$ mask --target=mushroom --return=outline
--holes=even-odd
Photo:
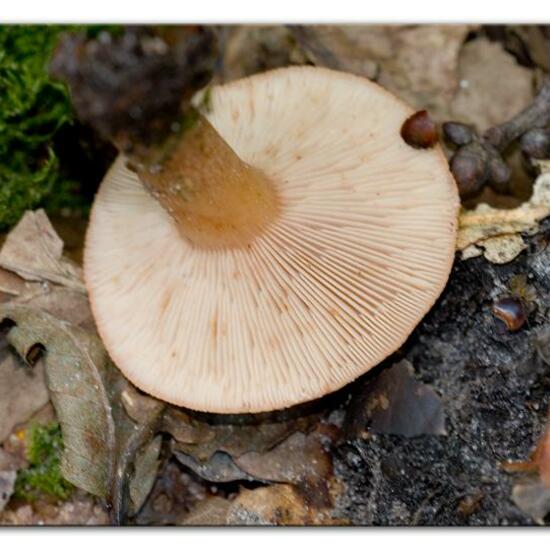
[[[114,362],[137,387],[165,401],[197,410],[220,413],[253,413],[278,409],[318,398],[353,381],[400,347],[436,300],[445,286],[454,257],[458,201],[457,189],[439,145],[424,149],[409,146],[400,135],[403,123],[414,113],[412,109],[375,83],[353,75],[315,67],[293,67],[271,71],[211,88],[211,109],[196,118],[152,168],[130,171],[121,155],[103,180],[94,204],[86,240],[84,265],[86,282],[98,330]]]

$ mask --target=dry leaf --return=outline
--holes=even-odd
[[[223,81],[230,81],[264,71],[293,64],[302,64],[306,63],[306,58],[296,45],[288,29],[282,25],[268,25],[262,26],[246,25],[238,26],[225,26],[222,31],[222,46],[223,56],[219,72]]]
[[[544,524],[544,519],[550,512],[550,492],[539,479],[532,480],[516,484],[513,488],[512,493],[512,500],[520,509],[534,520],[538,524]]]
[[[214,496],[199,502],[183,519],[182,525],[197,526],[222,526],[227,524],[227,515],[232,504],[229,500],[218,496]]]
[[[499,28],[495,34],[504,41],[506,49],[512,50],[514,54],[522,59],[526,63],[533,62],[545,71],[550,72],[550,25],[506,25],[505,27]]]
[[[144,424],[135,424],[124,411],[119,395],[130,385],[112,365],[99,339],[87,331],[27,306],[7,305],[0,308],[0,319],[8,319],[14,323],[7,335],[8,340],[28,363],[33,363],[43,351],[47,386],[62,429],[64,448],[61,463],[62,474],[68,481],[94,495],[107,498],[112,505],[114,523],[124,522],[130,504],[128,500],[130,472],[138,455],[153,438],[163,407],[160,403]],[[156,471],[156,461],[148,459],[147,464]],[[151,476],[140,468],[140,477]],[[142,503],[138,502],[133,504],[133,509],[138,509]],[[143,487],[133,492],[143,494]]]
[[[8,235],[0,253],[0,266],[19,275],[24,279],[31,281],[49,281],[71,288],[84,291],[81,269],[72,262],[63,257],[63,243],[55,231],[44,211],[42,209],[35,211],[27,211],[16,226]]]
[[[314,515],[314,510],[307,505],[304,499],[292,485],[273,485],[253,490],[243,489],[236,499],[234,500],[227,513],[227,525],[305,525],[313,523]]]
[[[483,132],[490,127],[505,122],[531,103],[534,96],[533,71],[518,64],[513,56],[505,51],[501,44],[482,38],[478,38],[465,44],[461,50],[459,60],[459,70],[460,86],[452,102],[451,118],[474,125],[479,132]]]
[[[310,61],[319,66],[351,73],[371,79],[375,78],[378,73],[378,64],[370,58],[371,52],[365,49],[361,39],[365,32],[370,32],[371,28],[353,25],[346,26],[332,25],[294,25],[290,27],[292,34],[306,54]],[[367,41],[368,46],[371,41]],[[378,29],[383,32],[382,28]]]
[[[14,510],[4,511],[0,517],[0,524],[4,525],[33,526],[40,525],[79,526],[105,525],[109,524],[109,518],[107,513],[91,497],[85,496],[80,496],[69,501],[56,505],[44,505],[37,509],[30,505],[24,505],[19,507]]]
[[[160,435],[152,439],[138,455],[134,462],[134,473],[129,483],[130,509],[130,515],[133,516],[137,514],[143,505],[147,497],[150,493],[155,481],[159,466],[159,456],[162,442],[162,438]]]
[[[142,509],[136,517],[135,522],[139,525],[177,525],[184,522],[190,511],[194,511],[201,502],[210,500],[211,494],[207,485],[203,481],[192,474],[183,470],[176,460],[169,460],[159,472],[153,488]]]
[[[5,346],[0,352],[0,442],[4,441],[12,431],[15,426],[27,420],[48,402],[49,396],[44,377],[43,365],[37,364],[33,367],[24,366]]]
[[[177,445],[173,445],[172,451],[181,464],[187,467],[204,480],[215,483],[224,483],[236,481],[255,481],[254,477],[248,474],[238,467],[230,455],[221,451],[217,451],[205,461],[199,461],[192,456],[178,450]]]
[[[427,109],[434,118],[441,121],[448,119],[450,103],[458,87],[459,80],[457,72],[459,51],[468,33],[475,26],[461,25],[321,25],[293,28],[295,37],[314,63],[376,79],[380,84],[418,109]]]
[[[262,453],[254,451],[246,453],[234,459],[237,466],[257,480],[276,482],[281,482],[310,487],[319,489],[324,482],[332,475],[332,465],[330,457],[325,451],[319,436],[316,432],[308,434],[297,432],[269,451]]]
[[[7,503],[8,503],[14,490],[15,481],[17,476],[17,472],[12,470],[6,471],[0,470],[0,511],[2,511]]]
[[[77,290],[50,284],[51,283],[43,283],[34,288],[26,291],[11,301],[11,305],[27,305],[35,309],[43,311],[51,315],[60,320],[65,321],[89,331],[95,332],[95,325],[87,295]]]
[[[14,273],[10,271],[0,268],[0,292],[6,294],[10,297],[19,295],[27,290],[29,284],[25,280]]]
[[[14,490],[15,481],[17,476],[17,470],[24,467],[25,462],[22,458],[7,452],[0,447],[0,513],[9,501]]]
[[[462,209],[459,215],[459,228],[457,240],[457,249],[462,251],[462,259],[468,259],[482,254],[490,261],[501,264],[509,262],[517,256],[524,247],[520,234],[525,233],[532,235],[538,231],[538,222],[550,215],[550,172],[545,172],[540,175],[535,182],[531,199],[516,208],[507,210],[494,208],[486,204],[479,204],[474,210],[466,210]]]
[[[319,415],[312,414],[281,421],[267,420],[254,423],[231,423],[227,419],[223,423],[207,422],[204,416],[191,416],[183,411],[174,407],[169,407],[166,411],[163,422],[163,429],[174,437],[177,441],[177,449],[191,456],[201,462],[207,461],[215,452],[220,451],[226,453],[235,458],[247,452],[254,451],[263,452],[268,450],[287,438],[292,433],[298,431],[306,431],[318,421]]]

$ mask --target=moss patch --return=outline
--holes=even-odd
[[[62,477],[60,467],[60,459],[63,447],[61,430],[57,421],[45,425],[33,424],[28,428],[26,436],[26,451],[29,467],[19,472],[16,480],[14,496],[30,502],[43,498],[48,498],[56,500],[65,500],[72,494],[74,487]]]

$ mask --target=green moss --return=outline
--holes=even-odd
[[[73,486],[62,477],[60,467],[60,459],[63,447],[61,430],[57,421],[45,425],[33,424],[28,428],[26,436],[26,452],[29,465],[26,469],[19,471],[16,481],[14,493],[16,497],[32,502],[42,498],[52,498],[56,500],[66,500],[74,490]]]
[[[15,223],[26,209],[35,207],[61,183],[58,160],[53,146],[55,137],[62,126],[72,121],[72,111],[68,93],[63,85],[48,78],[47,65],[60,33],[65,28],[57,26],[36,26],[2,25],[0,29],[0,95],[3,104],[0,110],[0,227]]]
[[[74,127],[74,117],[68,90],[65,85],[51,78],[48,73],[48,65],[61,33],[71,31],[86,31],[91,37],[103,30],[115,33],[119,32],[119,27],[103,25],[81,26],[22,25],[0,25],[0,230],[17,222],[25,210],[43,206],[51,212],[69,208],[81,211],[86,209],[90,199],[79,194],[81,182],[75,180],[73,173],[65,167],[59,155],[61,142],[75,139],[75,135],[68,130]]]

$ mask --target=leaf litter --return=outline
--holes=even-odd
[[[11,341],[34,366],[17,365],[26,373],[44,368],[58,416],[62,422],[68,476],[92,489],[115,508],[110,518],[121,522],[126,515],[135,516],[136,522],[147,523],[147,515],[156,494],[168,472],[180,478],[178,489],[194,487],[196,493],[183,502],[171,494],[176,506],[167,516],[169,522],[189,524],[277,524],[330,523],[331,463],[327,449],[336,438],[322,416],[273,422],[264,419],[255,424],[220,422],[161,404],[135,390],[109,361],[96,336],[83,285],[80,267],[63,256],[63,244],[42,211],[26,214],[0,253],[0,301],[9,304],[5,312],[17,317],[24,330],[17,325],[10,328]],[[428,107],[439,121],[445,119],[454,107],[456,113],[474,99],[463,100],[466,79],[473,88],[475,79],[463,44],[468,33],[477,27],[459,26],[356,27],[317,27],[317,44],[306,44],[288,29],[256,30],[251,42],[279,64],[311,62],[328,66],[335,61],[346,70],[374,78],[421,109]],[[364,422],[371,430],[411,437],[419,433],[444,435],[444,418],[441,400],[430,387],[416,380],[409,367],[399,367],[386,381],[380,372],[376,381],[384,392],[371,394],[370,417]],[[524,247],[521,233],[535,232],[540,218],[532,201],[516,217],[486,210],[464,212],[463,227],[469,230],[465,254],[485,254],[492,262],[513,257]],[[104,513],[88,497],[73,504],[81,523],[93,522]],[[98,444],[108,446],[111,457],[100,453],[99,468],[83,474],[87,449]],[[29,506],[21,506],[10,516],[13,523],[42,521]],[[419,398],[421,412],[406,426],[399,425],[391,407],[410,413]],[[244,61],[234,52],[253,49],[243,30],[229,64]],[[78,391],[77,374],[99,383],[100,391]],[[245,73],[266,69],[261,53],[245,67]],[[85,410],[98,412],[98,421],[106,431],[100,431],[87,413],[80,421],[82,401]],[[38,320],[49,314],[56,331],[46,332]],[[430,45],[429,68],[424,64],[426,43]],[[114,464],[123,468],[123,475],[113,477]],[[218,496],[203,487],[216,491],[223,487],[232,487]],[[172,451],[183,466],[167,459]],[[520,80],[523,84],[533,75],[524,73]],[[56,523],[60,519],[51,513],[48,522]],[[72,347],[65,362],[62,356],[67,347]],[[379,397],[387,391],[390,405]],[[485,90],[477,94],[486,98],[492,95]],[[491,47],[475,43],[470,49]],[[491,117],[500,118],[499,113],[491,109]],[[161,443],[167,438],[172,440],[168,447]],[[59,517],[67,512],[60,506]],[[500,254],[506,245],[511,251]]]

